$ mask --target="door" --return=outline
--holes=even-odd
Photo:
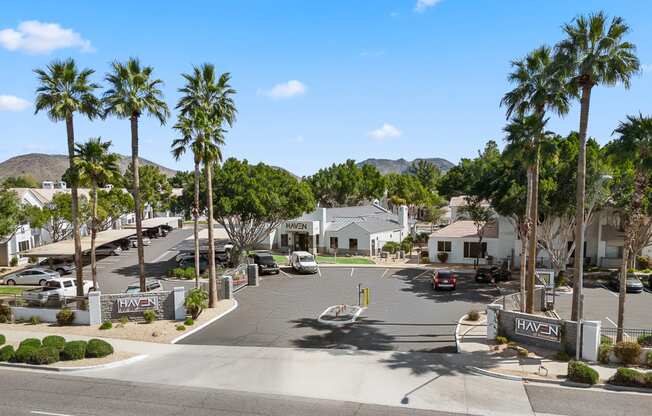
[[[19,284],[26,284],[30,285],[39,283],[38,282],[38,278],[33,270],[29,270],[21,272],[17,276],[16,283]]]
[[[308,251],[309,247],[309,235],[305,233],[295,233],[294,236],[294,251]]]
[[[373,256],[376,255],[376,241],[377,240],[373,239],[371,241],[371,253],[369,253]]]

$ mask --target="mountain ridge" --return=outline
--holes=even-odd
[[[454,166],[456,166],[451,162],[442,158],[417,158],[411,161],[409,161],[403,158],[395,159],[369,158],[357,163],[358,166],[362,166],[367,164],[375,166],[382,174],[395,173],[403,173],[408,169],[410,165],[419,161],[424,160],[434,164],[443,174]]]

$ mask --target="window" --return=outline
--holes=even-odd
[[[288,247],[288,234],[281,234],[281,247]]]
[[[484,258],[486,255],[487,247],[487,243],[483,242],[480,250],[480,244],[477,242],[464,242],[464,258]]]
[[[25,240],[27,241],[21,241],[18,243],[19,247],[19,251],[24,251],[29,250],[29,241]]]
[[[451,252],[452,250],[452,246],[451,241],[438,241],[437,244],[437,251],[440,252]]]
[[[623,251],[623,246],[617,246],[607,245],[605,251],[605,256],[606,258],[615,259],[622,259]]]
[[[351,250],[356,251],[358,248],[358,240],[356,239],[349,239],[349,250]]]
[[[63,283],[64,287],[72,287],[73,285],[72,281],[64,281]]]
[[[338,238],[336,237],[330,237],[330,248],[333,249],[337,249],[338,247]]]

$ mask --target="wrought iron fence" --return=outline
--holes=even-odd
[[[623,331],[623,341],[627,341],[636,342],[640,336],[652,335],[652,329],[630,328],[624,328]],[[601,327],[601,335],[608,337],[614,341],[617,339],[618,328],[611,328]]]

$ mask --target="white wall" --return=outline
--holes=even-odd
[[[57,321],[56,316],[60,309],[39,308],[21,307],[11,307],[14,314],[15,320],[28,320],[33,316],[38,316],[41,322],[45,322],[56,323]],[[75,310],[74,324],[86,325],[90,325],[90,316],[88,311]]]
[[[430,237],[428,244],[429,262],[437,263],[439,262],[437,249],[438,241],[451,241],[451,250],[448,254],[448,263],[474,264],[476,258],[464,258],[464,242],[478,242],[478,238],[458,238],[436,237]],[[496,261],[500,260],[498,253],[499,242],[498,239],[492,238],[484,238],[482,243],[487,243],[487,256],[493,256]],[[486,259],[480,259],[480,264],[486,264]]]

